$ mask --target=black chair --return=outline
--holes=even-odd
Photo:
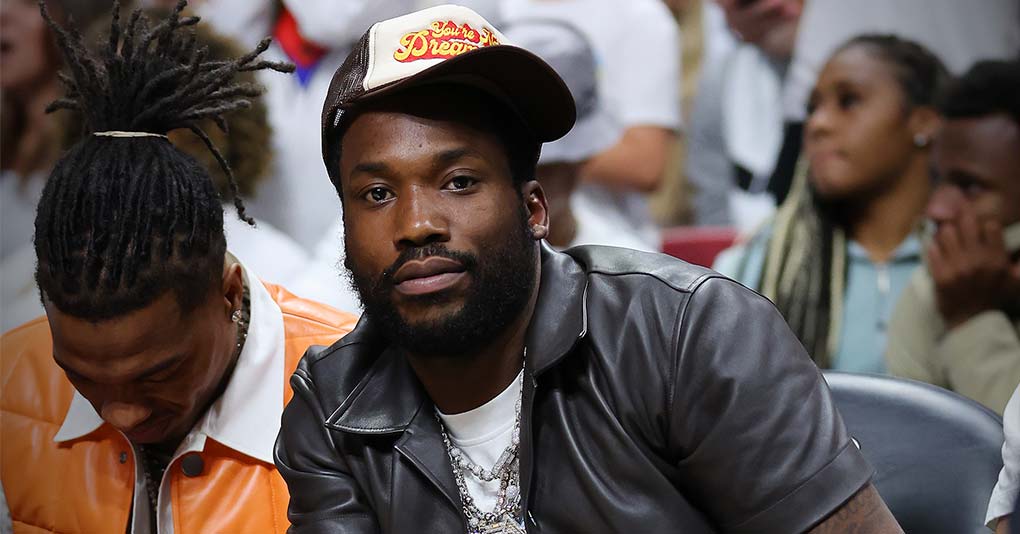
[[[846,425],[875,471],[874,484],[907,534],[986,534],[990,532],[983,524],[989,498],[1002,466],[1001,447],[1004,439],[1001,417],[976,402],[949,391],[925,383],[883,376],[825,371],[824,376]]]

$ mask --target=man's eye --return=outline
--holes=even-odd
[[[477,182],[474,178],[467,176],[457,176],[451,179],[447,184],[447,188],[453,190],[463,190],[469,188]]]
[[[390,191],[382,187],[374,187],[365,193],[365,198],[371,202],[376,203],[380,203],[384,202],[389,199],[393,195]]]
[[[984,188],[981,184],[975,181],[965,181],[958,184],[958,186],[964,195],[968,197],[974,197],[978,195],[983,192]]]
[[[840,108],[845,110],[853,107],[858,103],[859,99],[857,95],[850,93],[840,94],[838,100]]]

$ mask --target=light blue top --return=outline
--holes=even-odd
[[[886,347],[887,327],[895,305],[914,270],[921,266],[922,252],[921,241],[912,233],[894,252],[891,259],[884,263],[874,263],[860,244],[848,240],[846,291],[837,352],[832,357],[832,368],[840,371],[878,373],[887,372],[884,355]],[[748,242],[725,250],[718,256],[713,265],[715,270],[738,281],[748,287],[759,289],[766,251],[772,231],[771,225],[764,228]]]

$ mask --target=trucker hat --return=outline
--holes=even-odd
[[[321,128],[323,159],[332,180],[338,180],[337,161],[330,161],[330,154],[339,154],[337,147],[330,149],[345,126],[345,118],[361,104],[383,96],[428,84],[447,83],[468,85],[495,97],[514,112],[537,143],[554,141],[567,133],[574,123],[577,112],[569,89],[553,68],[535,54],[513,44],[487,21],[469,8],[453,5],[441,5],[376,23],[369,28],[334,75],[323,107]]]

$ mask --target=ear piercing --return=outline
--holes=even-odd
[[[923,148],[927,147],[930,141],[927,135],[917,133],[913,138],[914,145],[918,148]]]
[[[242,317],[242,311],[239,309],[233,311],[231,318],[232,322],[236,323],[240,322],[240,321]]]

